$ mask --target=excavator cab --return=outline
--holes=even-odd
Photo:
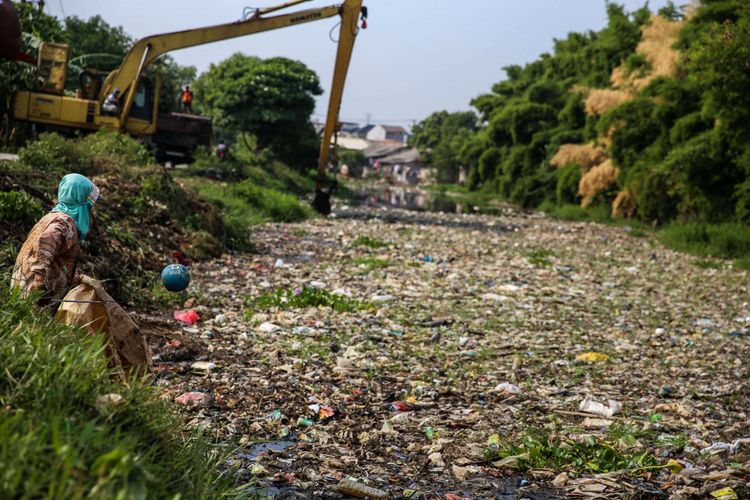
[[[158,82],[153,81],[148,77],[144,76],[139,80],[131,108],[128,117],[136,119],[151,122],[155,120],[156,116],[155,111],[155,104],[157,97]]]

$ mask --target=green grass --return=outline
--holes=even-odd
[[[0,291],[0,415],[0,498],[176,498],[214,498],[232,493],[231,478],[220,471],[226,460],[226,453],[213,446],[175,416],[156,388],[147,381],[132,380],[126,387],[108,368],[102,338],[52,322],[45,314],[38,313],[29,302],[10,294],[3,287]],[[96,396],[119,393],[124,399],[124,403],[109,409],[97,409]]]
[[[635,435],[615,429],[602,439],[596,439],[590,435],[576,439],[568,437],[553,437],[545,431],[531,430],[516,441],[502,445],[500,442],[490,443],[490,448],[486,450],[485,455],[488,460],[499,460],[514,457],[515,467],[521,470],[548,468],[557,470],[566,469],[573,469],[580,472],[597,473],[658,467],[657,459],[647,451],[633,451],[627,450],[637,442]]]
[[[693,262],[693,265],[701,269],[721,269],[723,266],[721,262],[714,260],[701,259]]]
[[[186,183],[198,191],[200,196],[219,205],[224,213],[224,223],[227,234],[226,243],[229,248],[236,250],[252,250],[250,235],[252,227],[268,222],[297,222],[314,216],[313,210],[306,204],[294,196],[269,188],[259,186],[248,180],[233,184],[222,183],[198,178],[185,178]]]
[[[382,241],[378,239],[363,235],[356,238],[351,244],[352,246],[357,247],[361,246],[371,248],[381,248],[389,246],[389,243]]]
[[[389,259],[385,259],[370,257],[357,257],[352,259],[352,263],[357,266],[364,266],[368,271],[378,269],[386,268],[391,264]]]
[[[277,289],[273,291],[264,293],[255,298],[249,298],[244,302],[248,308],[247,314],[251,315],[258,311],[265,311],[273,308],[288,309],[301,309],[311,307],[328,307],[338,312],[352,312],[371,308],[369,303],[359,301],[343,295],[335,294],[324,289],[305,287],[292,290]]]
[[[550,257],[554,257],[554,253],[551,251],[541,249],[543,250],[538,250],[530,251],[523,254],[528,259],[529,263],[537,267],[546,267],[552,264]]]
[[[557,219],[573,221],[590,221],[604,223],[613,223],[615,219],[612,219],[609,207],[604,205],[593,206],[584,208],[579,205],[571,204],[556,206],[549,204],[540,206],[540,210],[544,211],[551,217]]]
[[[750,257],[750,227],[744,224],[734,223],[711,224],[703,223],[690,223],[684,224],[674,223],[661,231],[659,237],[664,244],[672,249],[700,256],[714,257],[726,259],[740,259]]]

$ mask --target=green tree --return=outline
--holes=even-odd
[[[214,118],[215,132],[225,138],[234,138],[241,132],[248,132],[257,138],[258,149],[270,148],[278,159],[301,172],[314,166],[319,140],[310,119],[315,106],[314,97],[323,93],[317,75],[301,62],[279,57],[266,60],[237,53],[216,65],[212,64],[209,70],[201,75],[194,83],[198,109]]]
[[[414,126],[408,144],[418,149],[424,161],[438,168],[438,179],[443,182],[455,182],[462,162],[462,153],[465,144],[478,128],[476,115],[472,111],[450,113],[446,111],[440,111],[433,114]]]
[[[110,26],[101,16],[97,15],[85,20],[81,19],[76,16],[66,17],[64,23],[70,49],[70,59],[87,54],[107,54],[122,58],[131,47],[133,40],[124,30],[121,26]],[[116,63],[111,68],[98,68],[112,70],[120,63]]]

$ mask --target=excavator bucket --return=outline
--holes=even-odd
[[[336,191],[338,186],[338,182],[334,180],[329,183],[328,191],[324,191],[322,181],[318,183],[312,205],[315,210],[322,215],[329,215],[331,212],[331,198]]]

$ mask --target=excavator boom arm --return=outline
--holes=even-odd
[[[127,96],[122,111],[122,118],[128,116],[135,92],[136,83],[145,67],[159,56],[171,51],[238,37],[315,21],[333,17],[340,14],[342,10],[346,11],[349,3],[361,3],[361,0],[346,0],[346,6],[331,6],[262,18],[262,11],[257,12],[248,20],[145,37],[137,41],[125,57],[120,67],[108,76],[99,95],[100,102],[116,88],[120,89],[122,95]],[[291,2],[282,6],[265,10],[266,12],[275,10],[302,2]]]
[[[362,0],[352,0],[343,5],[341,14],[342,18],[338,48],[325,126],[323,133],[318,164],[318,178],[319,182],[324,178],[327,166],[331,140],[338,125],[338,116],[343,95],[344,86],[358,29],[359,16],[362,9]]]

